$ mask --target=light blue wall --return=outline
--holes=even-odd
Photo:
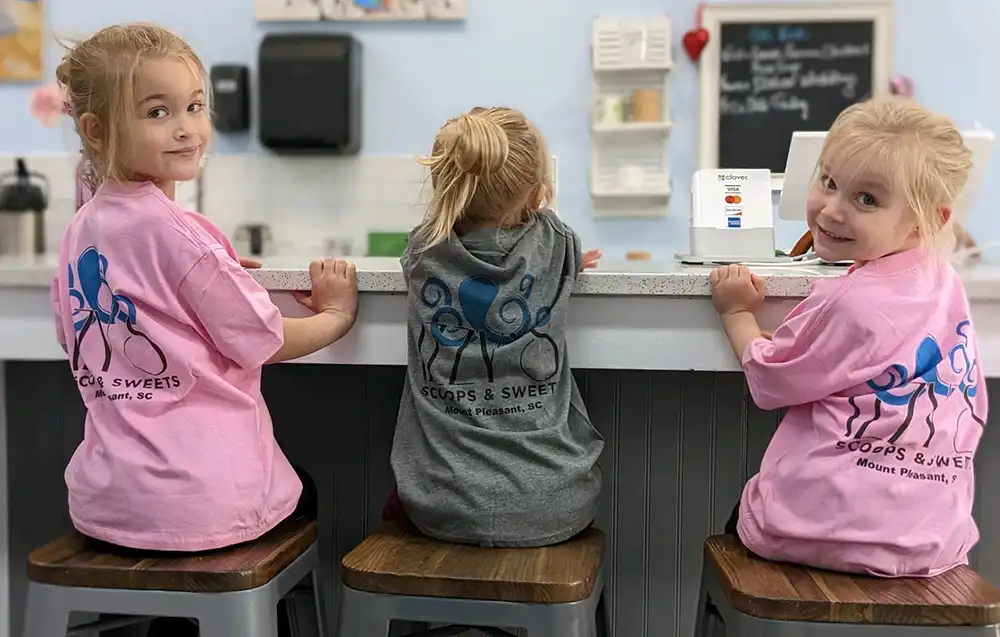
[[[351,29],[365,46],[364,152],[375,154],[408,154],[426,151],[438,126],[450,116],[473,105],[506,104],[522,108],[540,126],[560,160],[560,210],[589,243],[616,254],[628,249],[644,249],[666,258],[687,246],[688,182],[697,159],[697,70],[677,48],[678,63],[671,79],[673,121],[670,156],[676,193],[668,218],[661,220],[593,220],[588,193],[588,108],[591,101],[589,55],[591,19],[600,14],[671,15],[675,26],[675,42],[693,23],[697,3],[693,0],[471,0],[467,24],[401,24],[269,26],[265,29]],[[897,0],[895,34],[895,68],[915,79],[918,99],[954,118],[960,127],[982,126],[1000,131],[1000,3],[996,0]],[[207,64],[231,61],[254,63],[258,43],[264,32],[252,19],[252,0],[46,0],[52,29],[61,36],[83,35],[109,23],[133,20],[156,21],[187,36]],[[47,130],[27,116],[30,86],[1,86],[0,97],[0,151],[55,151],[73,148],[67,130]],[[1000,239],[1000,226],[986,200],[991,184],[1000,183],[1000,157],[992,163],[981,200],[968,225],[981,243]],[[254,138],[220,139],[215,149],[224,152],[260,151]],[[795,224],[781,224],[778,243],[788,248],[801,229]],[[48,69],[54,69],[60,50],[54,44],[49,51]]]

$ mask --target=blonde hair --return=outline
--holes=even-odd
[[[960,133],[949,118],[934,113],[912,101],[895,98],[869,100],[850,106],[839,115],[830,129],[819,160],[820,168],[834,164],[850,167],[854,178],[873,169],[891,180],[886,186],[899,189],[905,194],[907,208],[914,214],[916,227],[923,246],[939,254],[947,254],[954,246],[955,214],[944,220],[938,211],[942,205],[954,206],[968,179],[972,165],[972,153],[965,145]]]
[[[553,179],[547,146],[540,132],[517,110],[502,107],[486,108],[478,107],[449,121],[439,130],[430,155],[417,160],[428,167],[433,193],[417,233],[425,247],[430,247],[447,238],[459,223],[495,223],[500,227],[517,226],[532,214],[552,203]]]
[[[106,178],[123,181],[128,178],[123,155],[128,142],[137,99],[137,70],[142,63],[149,60],[178,59],[188,63],[195,72],[205,77],[204,66],[191,47],[183,39],[167,30],[151,24],[122,24],[105,28],[88,38],[69,46],[56,71],[57,81],[65,91],[67,106],[81,141],[85,164],[84,178],[92,189],[96,189]],[[81,127],[81,117],[92,114],[100,124],[101,148],[90,145]]]

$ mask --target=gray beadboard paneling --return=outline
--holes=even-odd
[[[976,492],[974,510],[974,516],[979,527],[981,541],[971,555],[970,564],[995,584],[1000,584],[1000,468],[995,460],[1000,456],[1000,432],[995,424],[1000,422],[1000,379],[988,379],[989,415],[988,423],[975,458]]]
[[[8,515],[10,527],[9,540],[11,637],[21,637],[26,586],[25,566],[28,553],[36,546],[70,528],[63,469],[82,437],[84,410],[67,363],[9,363],[5,364],[7,411]]]
[[[614,636],[627,637],[691,636],[700,570],[701,542],[707,534],[721,531],[740,494],[741,484],[756,470],[779,416],[756,408],[749,399],[740,373],[660,372],[581,370],[575,372],[593,421],[607,441],[602,461],[604,489],[596,523],[608,535],[607,560],[608,608]],[[388,460],[403,375],[403,368],[320,365],[283,365],[266,369],[263,384],[280,443],[292,462],[308,471],[317,484],[320,501],[321,557],[328,568],[323,586],[328,610],[335,617],[335,564],[377,524],[392,481]],[[20,635],[25,589],[24,562],[30,548],[69,528],[62,469],[82,435],[82,407],[65,363],[7,363],[9,496],[13,635]],[[1000,584],[1000,480],[986,473],[992,466],[984,462],[977,474],[977,515],[983,538],[973,561],[986,576]],[[993,458],[1000,452],[1000,434],[990,428],[984,438],[979,458]],[[1000,383],[990,380],[990,392],[1000,398]],[[999,419],[1000,404],[990,402]]]

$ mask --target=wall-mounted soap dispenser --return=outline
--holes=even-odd
[[[216,130],[225,133],[232,133],[246,131],[250,129],[250,74],[247,66],[238,64],[222,64],[212,66],[210,70],[210,80],[212,87],[212,106],[213,122]]]
[[[278,153],[349,155],[359,153],[361,144],[361,45],[353,36],[344,34],[282,34],[265,35],[259,50],[258,81],[259,100],[258,125],[261,144]]]

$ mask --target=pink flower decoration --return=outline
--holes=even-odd
[[[42,122],[46,126],[50,127],[57,124],[61,116],[69,113],[68,101],[61,86],[57,83],[52,83],[38,88],[33,92],[30,107],[31,115]]]

